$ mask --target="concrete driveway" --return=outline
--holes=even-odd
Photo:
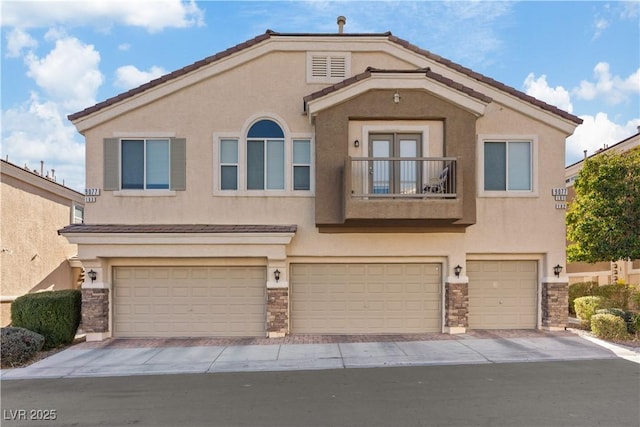
[[[27,367],[2,370],[1,380],[39,378],[93,377],[197,373],[306,370],[404,366],[455,365],[606,359],[621,357],[640,363],[640,352],[587,339],[569,332],[524,331],[520,333],[492,331],[488,333],[476,332],[454,336],[437,334],[420,337],[392,337],[387,341],[376,341],[374,337],[316,337],[310,340],[304,338],[275,341],[263,340],[247,345],[244,340],[206,340],[204,345],[198,340],[112,340],[102,343],[84,343],[71,347]]]

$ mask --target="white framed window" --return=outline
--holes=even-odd
[[[213,166],[215,170],[213,188],[214,195],[221,196],[260,197],[271,195],[305,197],[312,195],[314,178],[313,155],[313,139],[311,133],[291,133],[280,118],[271,119],[269,115],[261,114],[247,120],[246,130],[235,133],[231,132],[213,133]]]
[[[479,170],[478,174],[479,192],[481,196],[537,196],[536,180],[537,170],[537,139],[533,137],[506,137],[484,136],[479,139],[478,153],[479,159]]]
[[[72,208],[72,224],[83,224],[84,222],[84,207],[79,205],[74,204]]]
[[[311,139],[293,139],[293,160],[292,165],[293,187],[293,191],[309,191],[311,188]]]
[[[247,135],[246,148],[246,180],[247,190],[285,190],[285,142],[284,133],[280,126],[275,122],[267,119],[263,119],[253,124],[249,130]]]
[[[219,154],[220,158],[220,190],[238,190],[238,161],[239,157],[238,152],[238,139],[220,139],[220,150]]]
[[[307,52],[307,83],[336,83],[346,79],[350,76],[351,55],[350,52]]]

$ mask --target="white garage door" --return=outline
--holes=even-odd
[[[291,292],[292,332],[299,334],[311,333],[326,334],[393,333],[409,333],[440,332],[441,314],[441,264],[291,264]]]
[[[469,287],[468,320],[470,329],[535,329],[537,325],[537,261],[468,261],[467,266],[467,272],[469,279]]]
[[[176,337],[199,336],[265,336],[266,271],[264,267],[116,267],[114,271],[114,314],[114,335],[118,337]]]

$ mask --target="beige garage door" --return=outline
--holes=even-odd
[[[265,336],[266,269],[262,267],[119,267],[114,269],[114,335],[118,337],[176,337],[199,336]]]
[[[292,331],[299,334],[310,333],[329,334],[388,333],[416,333],[440,331],[441,305],[441,264],[291,264],[291,295]]]
[[[467,266],[467,272],[469,279],[469,313],[468,317],[470,329],[535,329],[537,325],[537,261],[468,261]]]

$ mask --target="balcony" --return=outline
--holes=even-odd
[[[347,159],[345,166],[345,221],[394,220],[421,220],[421,222],[432,220],[433,224],[451,223],[463,217],[462,188],[462,174],[456,157],[439,157],[435,158],[417,157],[360,157]]]

